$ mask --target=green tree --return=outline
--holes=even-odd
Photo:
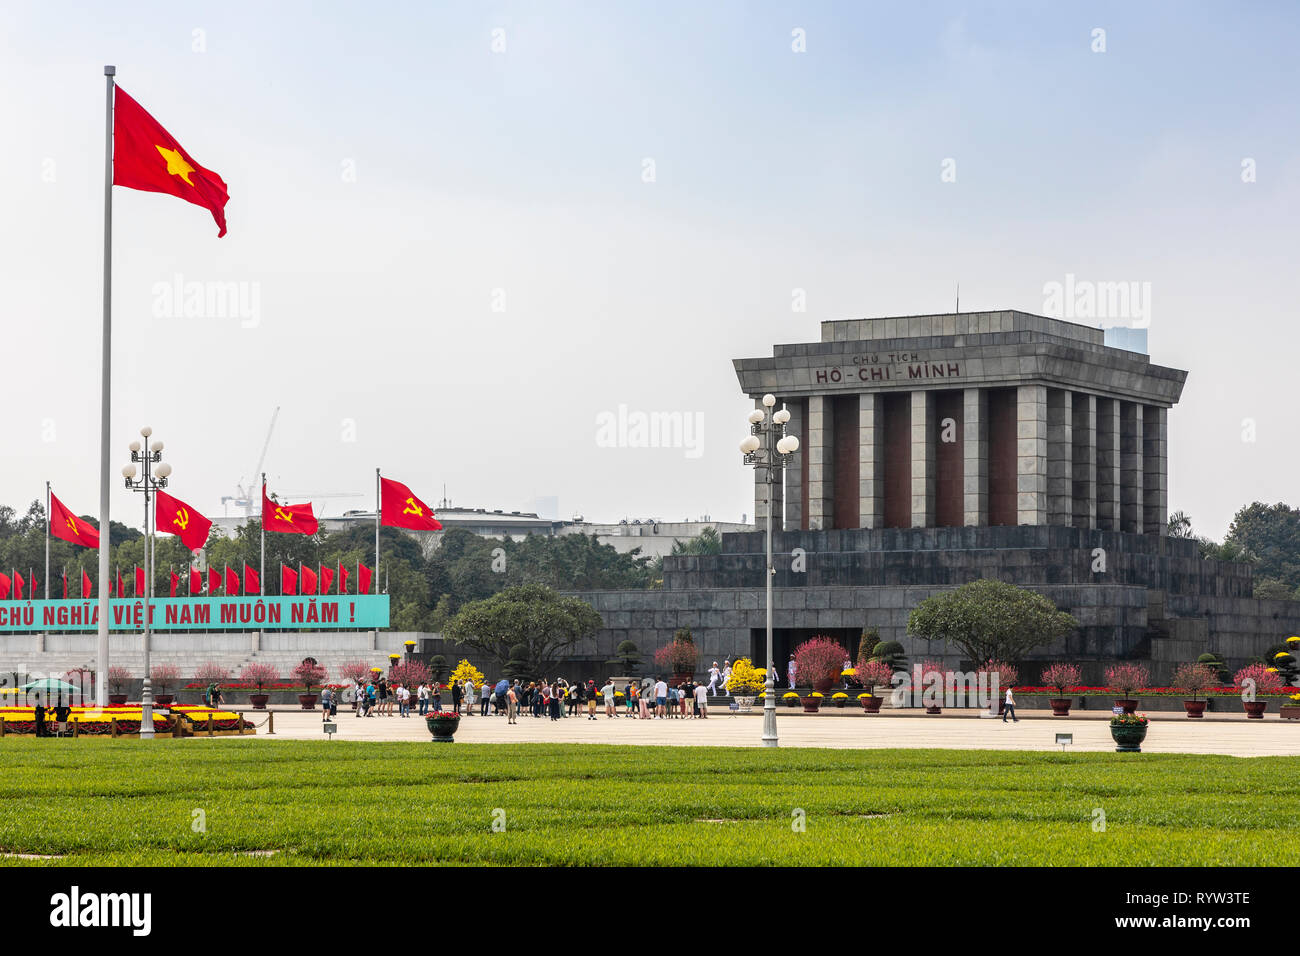
[[[1237,511],[1229,528],[1226,540],[1240,546],[1256,558],[1258,573],[1263,577],[1274,578],[1287,584],[1293,590],[1300,586],[1300,510],[1280,502],[1270,506],[1257,501]]]
[[[512,587],[484,600],[469,603],[446,624],[445,634],[458,643],[490,654],[503,665],[511,661],[513,648],[522,644],[526,649],[526,658],[519,656],[514,660],[526,660],[529,672],[539,675],[549,669],[559,655],[603,626],[602,618],[591,606],[580,600],[561,596],[548,587],[533,584]]]
[[[722,545],[721,536],[713,526],[706,526],[698,536],[685,542],[678,541],[674,542],[671,552],[674,555],[713,555],[722,553]]]
[[[1190,516],[1180,510],[1172,513],[1168,516],[1167,527],[1167,533],[1169,537],[1184,538],[1194,538]]]
[[[1070,614],[1060,611],[1046,597],[1002,581],[982,579],[924,600],[910,613],[908,624],[909,635],[930,640],[945,640],[959,648],[969,659],[978,663],[993,659],[1011,662],[1020,660],[1027,652],[1064,636],[1079,625]]]

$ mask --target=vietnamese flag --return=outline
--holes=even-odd
[[[320,594],[325,595],[329,593],[329,589],[332,583],[334,575],[334,571],[328,567],[321,566],[319,571],[320,587]]]
[[[358,594],[366,594],[370,593],[372,574],[372,570],[359,562],[358,561],[359,581]]]
[[[414,530],[441,530],[442,526],[433,515],[433,510],[421,500],[415,497],[409,488],[402,483],[381,477],[381,525]]]
[[[221,573],[210,567],[208,574],[208,592],[209,596],[214,595],[221,586]]]
[[[155,514],[155,527],[157,531],[173,534],[179,537],[184,545],[192,551],[200,549],[205,545],[213,522],[182,501],[169,495],[159,489],[156,493]]]
[[[259,573],[246,564],[244,570],[244,584],[243,589],[245,594],[261,594]]]
[[[169,194],[209,209],[219,228],[218,238],[227,234],[224,208],[228,200],[227,186],[217,174],[199,165],[162,126],[120,87],[115,86],[113,184],[128,188]]]
[[[240,580],[238,572],[235,571],[226,566],[225,571],[225,593],[228,595],[240,595]]]
[[[81,598],[86,599],[91,597],[93,589],[93,584],[92,580],[83,568],[81,579]]]
[[[179,576],[176,572],[172,571],[170,573],[170,585],[169,598],[176,598],[179,584]]]
[[[346,594],[347,590],[349,574],[348,569],[340,563],[338,567],[338,576],[339,580],[338,589],[338,594]]]
[[[6,599],[9,597],[12,583],[10,578],[2,573],[0,573],[0,600]]]
[[[295,595],[297,592],[297,573],[290,568],[282,564],[281,571],[281,595]]]
[[[189,591],[191,595],[198,595],[202,593],[203,589],[203,583],[202,574],[199,569],[191,567],[189,574]]]
[[[265,530],[284,533],[315,534],[318,529],[318,523],[315,517],[310,503],[294,505],[280,504],[268,498],[265,483],[263,489],[263,500],[262,519]]]
[[[146,588],[145,573],[141,567],[136,566],[134,570],[134,596],[139,597],[145,594]]]
[[[71,543],[98,549],[99,535],[97,530],[73,514],[51,493],[51,505],[49,529],[51,535]]]
[[[317,575],[310,569],[304,565],[300,565],[301,593],[305,595],[314,595],[317,591]]]

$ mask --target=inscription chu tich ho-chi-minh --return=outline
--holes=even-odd
[[[961,376],[961,363],[957,361],[936,361],[923,360],[915,353],[881,353],[854,355],[851,366],[835,366],[815,370],[814,379],[817,384],[833,384],[845,382],[877,382],[914,381],[957,378]]]

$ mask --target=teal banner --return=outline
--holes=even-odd
[[[374,595],[152,598],[150,625],[155,630],[261,630],[376,629],[389,627],[389,595]],[[0,601],[0,633],[27,631],[85,631],[98,629],[98,601],[92,600]],[[110,601],[110,631],[139,631],[144,627],[145,599],[115,599]]]

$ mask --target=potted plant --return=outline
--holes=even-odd
[[[212,661],[208,661],[195,668],[193,675],[195,682],[201,684],[203,688],[204,703],[207,703],[207,690],[214,685],[219,685],[229,682],[231,674],[229,670]]]
[[[847,693],[841,691],[832,695],[832,699],[837,707],[843,708],[847,704],[849,697]]]
[[[892,667],[886,662],[882,660],[869,660],[858,665],[857,669],[857,675],[863,686],[867,688],[867,692],[858,696],[865,711],[870,714],[878,714],[882,705],[884,698],[873,693],[876,686],[890,687],[893,671]]]
[[[403,644],[406,655],[409,657],[414,653],[416,645],[416,641],[407,639]]]
[[[817,713],[824,696],[822,693],[814,691],[808,696],[801,698],[804,713]]]
[[[751,712],[755,698],[765,693],[766,670],[753,667],[752,661],[746,657],[736,659],[725,687],[736,700],[739,711],[743,713]]]
[[[313,657],[306,658],[292,670],[291,677],[298,683],[304,686],[306,693],[297,694],[302,710],[313,710],[319,697],[311,691],[313,687],[323,685],[327,678],[327,669],[317,663]]]
[[[265,709],[270,695],[264,692],[264,687],[279,680],[280,676],[278,670],[273,665],[259,662],[253,662],[246,665],[241,671],[239,676],[240,682],[252,684],[257,688],[256,693],[250,693],[250,702],[254,709]]]
[[[1148,720],[1146,716],[1126,712],[1112,715],[1110,723],[1111,735],[1116,744],[1116,752],[1141,753],[1141,744],[1145,738],[1148,727]]]
[[[791,691],[785,693],[782,698],[788,707],[792,708],[800,705],[800,696],[797,692]]]
[[[991,658],[981,666],[980,670],[989,675],[991,687],[992,677],[996,676],[998,691],[996,695],[997,712],[1000,716],[1004,712],[1005,704],[1005,690],[1014,687],[1019,681],[1018,669],[1014,665]]]
[[[1252,663],[1237,671],[1233,679],[1233,684],[1242,691],[1243,706],[1249,719],[1262,719],[1268,701],[1256,698],[1259,693],[1275,693],[1281,690],[1282,682],[1275,668],[1271,668],[1261,663]]]
[[[127,703],[127,689],[133,679],[131,673],[125,668],[115,665],[108,668],[107,675],[107,681],[110,692],[108,698],[110,705],[120,706]]]
[[[699,652],[688,629],[680,629],[674,633],[674,639],[671,643],[659,648],[655,651],[654,658],[660,669],[670,671],[672,675],[672,684],[678,685],[692,680],[698,664]]]
[[[922,694],[921,699],[927,714],[942,714],[942,694],[944,687],[944,676],[946,672],[941,661],[926,660],[920,665],[921,685],[917,690]],[[925,703],[927,694],[932,694],[934,690],[926,690],[937,686],[940,696],[937,703],[932,698],[930,703]],[[927,679],[930,674],[939,674],[939,680]]]
[[[818,635],[798,645],[794,652],[797,678],[801,682],[807,682],[819,695],[824,695],[841,674],[844,667],[845,651],[842,645],[832,639]]]
[[[168,689],[180,679],[180,670],[177,665],[168,663],[154,665],[150,670],[151,688],[154,692],[153,697],[155,704],[164,707],[170,707],[174,699],[174,694],[168,693]]]
[[[1188,718],[1202,718],[1206,707],[1206,700],[1198,698],[1198,694],[1217,684],[1217,674],[1213,668],[1205,664],[1195,663],[1183,663],[1173,673],[1173,686],[1185,694],[1190,695],[1190,699],[1184,699],[1184,707]]]
[[[1289,696],[1289,703],[1285,703],[1280,706],[1280,716],[1284,719],[1300,719],[1300,691]]]
[[[425,718],[427,727],[431,734],[432,742],[454,743],[454,733],[458,728],[460,720],[460,715],[454,712],[437,711],[428,713]]]
[[[1042,672],[1042,681],[1056,690],[1059,697],[1048,699],[1054,716],[1068,717],[1073,698],[1067,695],[1071,688],[1079,686],[1081,682],[1081,673],[1077,666],[1066,663],[1054,663]]]
[[[1106,688],[1116,695],[1115,706],[1119,706],[1128,714],[1134,714],[1139,701],[1132,696],[1138,691],[1149,684],[1149,672],[1143,664],[1129,662],[1112,666],[1105,671]]]

